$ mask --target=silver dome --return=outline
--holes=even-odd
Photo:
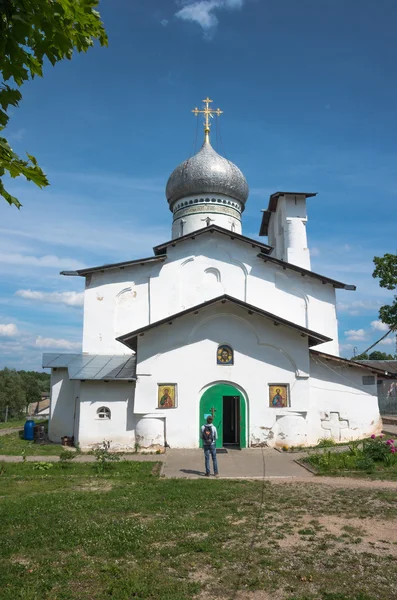
[[[210,142],[206,140],[201,149],[196,155],[180,164],[173,172],[169,178],[166,188],[166,197],[171,206],[177,199],[193,195],[200,195],[208,193],[221,194],[231,197],[239,201],[244,205],[248,197],[249,189],[246,179],[238,167],[217,153],[212,147]]]

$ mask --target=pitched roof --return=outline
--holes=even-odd
[[[263,214],[259,234],[261,236],[268,236],[268,227],[270,219],[271,213],[276,211],[278,202],[280,196],[288,195],[297,196],[305,196],[305,198],[315,197],[318,193],[308,192],[282,192],[278,191],[270,195],[269,202],[267,210],[262,210]]]
[[[280,266],[285,270],[287,269],[295,271],[299,273],[303,276],[307,276],[318,279],[324,284],[331,284],[336,288],[348,290],[357,290],[355,285],[346,284],[328,277],[319,274],[312,271],[299,266],[265,254],[261,253],[257,256],[265,261],[263,262],[271,262]]]
[[[113,263],[107,264],[100,266],[82,269],[74,271],[61,271],[60,274],[67,276],[85,276],[90,274],[94,272],[98,272],[117,268],[122,269],[129,266],[138,265],[142,266],[152,262],[160,262],[165,260],[167,256],[154,256],[152,257],[144,258],[121,262],[117,263]]]
[[[391,373],[389,373],[382,368],[378,368],[374,366],[366,364],[362,364],[368,362],[373,363],[382,362],[384,361],[355,361],[348,359],[325,353],[321,351],[311,349],[310,351],[312,355],[318,356],[327,360],[341,363],[349,367],[356,367],[381,375],[386,376]]]
[[[134,331],[121,336],[115,339],[130,348],[136,350],[136,341],[138,337],[143,335],[148,331],[165,324],[172,324],[174,320],[178,319],[189,314],[198,314],[200,310],[219,304],[224,304],[229,302],[247,311],[249,315],[255,314],[266,318],[273,321],[274,325],[282,325],[300,332],[303,337],[307,336],[309,340],[309,345],[312,346],[326,342],[331,340],[331,338],[303,327],[285,319],[256,307],[231,296],[224,294],[224,295],[211,299],[187,309],[145,326]]]
[[[237,240],[248,244],[254,248],[258,248],[261,253],[268,254],[272,252],[273,248],[270,246],[259,241],[231,231],[216,225],[210,225],[180,237],[154,247],[154,254],[158,256],[166,253],[169,246],[173,247],[180,243],[190,239],[194,239],[204,234],[211,233],[218,233],[227,237],[233,240]]]
[[[120,380],[131,381],[136,380],[136,355],[95,355],[73,354],[43,354],[43,368],[68,368],[68,375],[70,380],[102,380],[106,381],[115,380]]]
[[[356,361],[366,365],[369,367],[371,367],[383,370],[390,375],[397,375],[397,360],[363,360],[361,361]]]

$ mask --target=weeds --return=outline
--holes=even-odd
[[[110,466],[112,462],[119,461],[120,457],[116,454],[109,452],[110,446],[110,441],[104,440],[99,448],[94,451],[94,455],[96,459],[95,465],[96,469],[99,474],[103,474]]]

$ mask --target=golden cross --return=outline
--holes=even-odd
[[[216,410],[213,406],[210,410],[210,414],[211,412],[213,419],[215,416],[215,414]]]
[[[209,141],[209,136],[211,125],[210,120],[214,115],[220,116],[224,112],[218,108],[216,109],[211,109],[209,104],[213,102],[207,95],[207,98],[202,101],[205,106],[201,110],[197,107],[191,111],[197,116],[202,113],[205,117],[204,126],[205,137],[205,141]]]

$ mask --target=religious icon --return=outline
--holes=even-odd
[[[231,346],[225,345],[221,345],[218,347],[217,354],[217,364],[220,365],[233,365],[234,359],[233,352],[233,348],[232,350]]]
[[[158,384],[158,408],[162,409],[171,408],[176,408],[177,404],[176,401],[176,384]]]
[[[289,388],[288,384],[279,384],[275,385],[269,385],[269,406],[278,408],[289,407]]]

